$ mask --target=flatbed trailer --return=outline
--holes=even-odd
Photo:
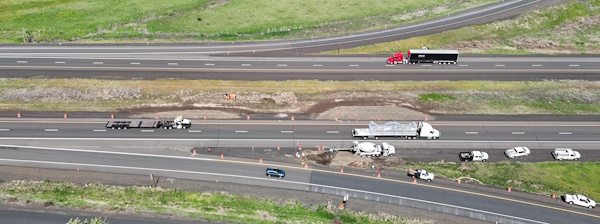
[[[131,121],[108,121],[106,125],[106,128],[117,129],[123,129],[142,128],[159,128],[163,126],[163,121],[157,120],[133,120]]]

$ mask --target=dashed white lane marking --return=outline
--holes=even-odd
[[[178,65],[178,63],[168,63],[168,65],[173,65],[171,66],[175,65]]]
[[[251,66],[251,64],[241,64],[241,66]]]
[[[66,62],[60,61],[55,61],[55,64],[63,64]]]
[[[322,67],[324,65],[314,64],[313,67]]]
[[[45,129],[46,132],[53,132],[58,131],[58,129]]]
[[[142,63],[136,62],[132,62],[129,64],[134,65],[139,65]]]
[[[559,132],[560,135],[570,135],[573,133],[569,132]]]
[[[141,130],[141,132],[154,132],[154,130]]]
[[[293,133],[293,131],[281,131],[281,133]]]
[[[457,66],[464,67],[468,67],[470,65],[461,64]]]
[[[327,133],[331,134],[335,133],[339,133],[339,131],[327,131]]]
[[[396,65],[390,64],[388,64],[384,66],[393,67]]]
[[[26,61],[17,61],[17,63],[29,63]]]
[[[207,66],[213,66],[216,64],[209,63],[207,63],[203,65]]]
[[[349,67],[359,67],[359,65],[349,65]]]
[[[431,67],[433,65],[422,65],[422,67]]]
[[[521,135],[525,134],[525,132],[512,132],[513,135]]]
[[[104,132],[107,130],[101,129],[95,129],[92,131],[97,132]]]
[[[278,67],[285,67],[288,65],[286,64],[277,64]]]
[[[537,64],[533,64],[535,65],[532,65],[532,67],[542,67],[542,65]]]
[[[0,129],[0,131],[10,131],[10,129]]]
[[[239,130],[234,131],[237,133],[246,133],[249,131]]]
[[[103,64],[103,62],[93,62],[93,64]]]
[[[573,65],[569,65],[569,67],[579,67],[579,65],[571,64]]]
[[[197,132],[201,132],[201,130],[190,130],[187,132],[193,132],[191,133]]]
[[[506,65],[494,65],[497,67],[504,67]]]
[[[465,132],[465,134],[478,134],[478,132]]]

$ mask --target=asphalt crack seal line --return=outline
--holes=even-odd
[[[59,148],[43,147],[29,146],[7,145],[0,145],[0,147],[12,147],[53,150],[60,151],[70,151],[94,153],[113,154],[139,156],[181,159],[192,159],[210,161],[242,164],[264,166],[271,166],[275,164],[262,164],[251,162],[228,160],[218,160],[202,158],[171,156],[148,154],[129,153],[121,152],[101,151],[91,150],[73,149]],[[507,198],[486,194],[444,187],[429,185],[425,185],[419,184],[418,186],[426,187],[474,195],[502,200],[550,209],[576,214],[587,216],[600,219],[600,216],[566,209],[529,202],[520,200]],[[276,166],[292,169],[327,173],[339,175],[346,175],[355,177],[372,179],[414,185],[413,181],[406,181],[375,177],[356,174],[335,172],[331,171],[285,165],[278,165]],[[47,163],[64,164],[68,164],[70,163],[52,162],[47,161]],[[179,171],[182,172],[189,172],[198,173],[200,172],[188,171]],[[161,170],[162,169],[148,168],[142,168],[147,169]],[[36,162],[34,161],[21,160],[24,162]],[[14,161],[9,159],[0,159],[6,161]],[[236,175],[220,174],[226,176],[234,176]],[[90,164],[86,166],[101,166],[97,165]],[[104,166],[109,167],[109,165],[101,165]],[[396,198],[401,196],[392,196]],[[87,165],[85,164],[76,164],[79,165]],[[336,189],[340,187],[332,187]],[[382,194],[374,192],[376,194]],[[254,178],[257,179],[263,179],[259,178]]]
[[[325,188],[336,189],[352,192],[356,192],[389,197],[394,198],[438,205],[471,211],[488,214],[531,222],[543,224],[549,224],[549,223],[513,216],[503,214],[480,210],[464,207],[430,201],[393,195],[347,188],[324,185],[298,182],[294,181],[280,180],[262,178],[246,176],[226,174],[211,173],[194,171],[177,170],[153,168],[136,167],[118,166],[111,165],[89,164],[45,161],[26,160],[10,159],[0,159],[0,161],[14,162],[35,163],[76,166],[97,167],[107,168],[124,169],[136,170],[155,171],[177,173],[181,173],[203,175],[220,176],[238,178],[253,179],[262,181],[266,180],[271,181],[291,184],[313,186]]]

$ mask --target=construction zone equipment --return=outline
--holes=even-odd
[[[409,139],[425,138],[428,139],[438,139],[440,136],[440,132],[432,127],[429,123],[425,122],[416,122],[414,121],[409,123],[389,122],[382,124],[378,124],[372,121],[371,121],[368,128],[361,128],[353,129],[352,133],[353,137],[359,137],[365,139],[370,138],[379,139],[379,137],[403,137]]]

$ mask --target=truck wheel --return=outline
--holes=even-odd
[[[577,161],[579,159],[576,158],[573,160]]]
[[[488,160],[485,159],[481,161],[485,162]]]
[[[559,161],[562,161],[564,159],[560,158],[559,157]]]
[[[112,125],[111,129],[115,129],[114,125],[113,127]]]
[[[366,140],[368,138],[366,136],[362,138]]]
[[[573,201],[571,201],[568,203],[572,205],[573,203]]]
[[[173,129],[173,127],[169,127],[169,129]]]
[[[588,206],[589,209],[593,209],[593,206],[589,205],[591,206]]]
[[[168,128],[165,126],[162,128],[166,130]]]
[[[118,127],[118,129],[121,129],[121,127]]]
[[[378,140],[378,137],[375,137],[376,140]]]
[[[427,182],[431,182],[431,179],[427,179]]]
[[[187,129],[187,127],[185,126],[181,127],[184,129]]]

